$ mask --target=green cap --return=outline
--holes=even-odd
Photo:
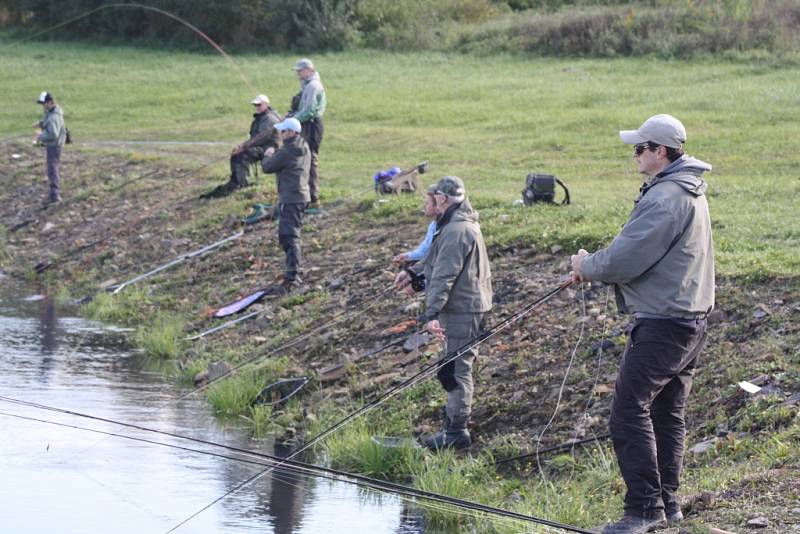
[[[445,176],[440,179],[438,183],[431,185],[428,189],[428,193],[441,194],[451,197],[460,197],[465,195],[465,187],[463,182],[458,176]]]

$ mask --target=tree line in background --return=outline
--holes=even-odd
[[[687,57],[725,52],[739,53],[757,51],[770,54],[794,54],[800,43],[800,0],[658,0],[638,1],[606,0],[227,0],[147,0],[146,4],[186,20],[229,49],[268,51],[312,51],[366,48],[397,50],[451,50],[478,53],[500,52],[590,56],[643,55],[654,54],[666,57]],[[117,2],[107,0],[0,0],[0,27],[20,35],[48,28],[96,9],[90,16],[83,17],[41,37],[45,39],[88,39],[112,43],[156,44],[189,49],[203,46],[189,29],[155,11],[129,7],[97,9]]]

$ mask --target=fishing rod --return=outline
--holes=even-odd
[[[265,353],[256,355],[246,360],[234,367],[229,371],[182,396],[178,400],[182,400],[189,396],[193,395],[230,376],[244,367],[256,361],[296,345],[317,333],[345,320],[351,320],[365,313],[375,306],[379,303],[378,297],[382,296],[392,290],[394,286],[389,286],[378,294],[372,303],[360,310],[346,312],[334,318],[330,321],[292,339],[283,344],[269,350]]]
[[[117,437],[221,458],[266,467],[271,470],[281,467],[303,473],[329,479],[353,484],[384,492],[402,495],[411,498],[424,499],[491,515],[495,515],[511,519],[539,524],[581,534],[592,534],[592,531],[573,526],[483,504],[366,476],[250,450],[183,435],[122,422],[16,399],[0,396],[1,401],[113,424],[142,431],[163,435],[227,450],[266,460],[269,462],[260,462],[252,460],[149,439],[82,427],[81,426],[3,412],[0,415],[102,434],[111,437]]]
[[[537,456],[537,454],[542,454],[569,449],[577,445],[602,441],[610,438],[612,434],[606,433],[598,436],[594,436],[553,446],[529,453],[502,459],[491,462],[488,465],[496,466],[518,461]]]
[[[72,249],[59,257],[58,262],[60,263],[86,250],[94,247],[107,241],[113,237],[119,234],[121,230],[134,226],[141,222],[146,216],[137,219],[125,226],[107,235]],[[90,194],[96,192],[115,192],[131,184],[149,177],[161,172],[161,169],[157,169],[151,172],[143,174],[111,187],[97,191],[90,191]],[[218,158],[198,167],[186,171],[173,178],[180,180],[193,175],[202,170],[222,160],[224,158]],[[53,266],[55,262],[51,261],[46,263],[41,262],[34,266],[34,271],[38,273],[42,273]],[[37,220],[33,218],[13,226],[12,231],[15,231]],[[61,209],[66,204],[75,199],[68,199],[63,202],[55,205],[52,212],[54,213]]]
[[[536,308],[571,285],[574,281],[570,278],[558,286],[491,328],[441,358],[434,364],[424,369],[390,389],[381,396],[349,414],[320,432],[286,458],[290,460],[313,445],[362,415],[384,403],[391,398],[427,378],[452,361],[478,346],[523,318]],[[269,472],[272,468],[263,470],[238,485],[185,519],[169,531],[172,532],[218,502]]]
[[[260,310],[252,312],[235,319],[231,319],[223,323],[193,335],[184,337],[184,340],[189,341],[193,341],[225,329],[231,328],[242,322],[255,318],[267,312],[267,310]],[[252,293],[257,293],[260,291],[267,291],[263,289],[259,289]],[[377,266],[372,266],[368,269],[376,268]],[[268,297],[268,292],[263,295]],[[386,293],[385,289],[381,294]],[[364,272],[363,269],[358,272]],[[242,297],[241,300],[247,297]]]
[[[126,287],[163,271],[192,258],[197,257],[219,248],[223,245],[244,235],[244,231],[240,230],[234,234],[197,250],[181,255],[169,262],[140,275],[135,277],[116,286],[111,293],[114,295],[118,293]]]
[[[69,24],[90,16],[102,10],[113,8],[137,8],[155,12],[177,21],[192,30],[206,41],[227,60],[230,66],[236,71],[240,78],[249,88],[254,95],[256,90],[250,81],[245,76],[239,67],[227,53],[213,40],[209,36],[187,21],[165,10],[152,6],[130,2],[127,3],[116,3],[103,5],[55,25],[18,40],[8,45],[8,47],[12,47]]]

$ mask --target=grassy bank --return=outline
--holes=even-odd
[[[715,226],[719,270],[723,274],[757,276],[794,273],[800,266],[796,249],[800,226],[791,201],[800,187],[796,177],[800,140],[793,133],[799,115],[796,92],[800,70],[753,63],[700,61],[525,59],[501,56],[482,58],[433,54],[402,55],[361,53],[316,57],[331,100],[322,160],[327,197],[368,189],[372,172],[396,164],[407,166],[428,158],[433,178],[448,173],[463,176],[495,242],[523,242],[539,246],[594,247],[608,239],[624,221],[639,183],[628,149],[616,138],[618,129],[637,127],[649,114],[668,111],[682,119],[688,128],[687,152],[713,164],[709,195]],[[2,99],[2,137],[27,131],[38,110],[31,100],[46,86],[60,99],[78,143],[94,140],[198,140],[234,142],[243,136],[248,124],[250,91],[221,57],[93,47],[28,44],[9,48],[0,46],[0,73],[7,82]],[[268,92],[279,110],[284,110],[297,85],[290,67],[294,57],[267,55],[234,58],[258,91]],[[528,172],[554,172],[571,186],[574,204],[566,209],[509,210]],[[224,149],[204,149],[210,159]],[[225,174],[225,163],[218,164],[217,173]]]
[[[683,120],[689,132],[688,152],[715,165],[708,178],[718,264],[720,320],[714,327],[690,406],[690,443],[725,433],[708,453],[687,458],[686,494],[712,490],[723,504],[694,517],[687,528],[700,533],[710,523],[737,529],[776,469],[797,469],[798,409],[786,397],[800,390],[797,318],[800,220],[796,216],[798,148],[797,68],[767,62],[534,59],[433,54],[351,53],[316,57],[330,101],[321,164],[328,217],[308,219],[304,232],[307,273],[303,293],[261,303],[259,319],[189,344],[182,336],[216,324],[208,312],[242,293],[273,282],[284,260],[268,222],[214,255],[196,259],[111,296],[103,295],[82,311],[95,317],[139,326],[136,342],[154,357],[174,362],[186,382],[216,361],[255,363],[209,390],[208,399],[221,417],[248,418],[256,436],[278,431],[309,436],[420,368],[398,349],[369,360],[357,357],[399,334],[390,328],[415,316],[408,299],[381,293],[391,279],[390,255],[416,243],[424,231],[416,196],[378,203],[367,195],[334,207],[333,201],[370,188],[375,170],[430,160],[429,182],[447,173],[463,176],[491,249],[497,302],[492,323],[545,291],[566,271],[566,254],[580,247],[592,249],[608,241],[625,221],[640,182],[628,148],[619,142],[617,130],[636,127],[651,113],[670,112]],[[28,44],[11,48],[0,45],[0,73],[7,82],[0,101],[0,139],[28,131],[39,110],[31,101],[44,87],[59,97],[77,142],[64,153],[65,196],[76,201],[59,212],[35,210],[43,188],[41,155],[22,143],[0,143],[4,188],[0,196],[4,269],[76,298],[110,280],[122,281],[233,232],[252,203],[273,198],[271,178],[221,201],[199,202],[196,194],[226,178],[225,146],[107,147],[91,141],[238,141],[249,124],[251,92],[220,57],[74,45]],[[469,456],[432,456],[410,448],[386,452],[370,442],[374,434],[404,435],[435,429],[443,394],[434,380],[421,385],[326,440],[315,452],[332,464],[377,476],[409,481],[422,487],[589,527],[617,514],[623,489],[608,448],[543,458],[543,480],[535,463],[506,471],[486,467],[489,459],[531,449],[555,409],[559,383],[574,345],[579,345],[558,417],[543,438],[543,445],[559,444],[579,431],[603,433],[624,323],[605,303],[603,291],[575,289],[485,347],[476,377],[475,448]],[[235,60],[261,93],[267,92],[281,112],[296,88],[290,56],[236,56]],[[569,184],[574,204],[566,207],[513,208],[528,172],[553,172]],[[259,387],[275,378],[302,374],[316,378],[302,395],[277,410],[252,405]],[[734,383],[765,374],[778,392],[753,399],[741,397]],[[466,529],[463,516],[431,511],[431,521],[446,532]],[[319,381],[320,369],[340,361],[348,365],[346,376],[329,384]],[[599,364],[591,347],[605,336],[618,345]],[[68,257],[76,246],[112,234],[113,240]],[[182,172],[219,157],[224,161],[191,177]],[[55,267],[34,277],[32,265],[49,256]],[[479,531],[520,528],[486,521],[476,524]],[[155,175],[118,190],[124,180],[153,171]],[[790,520],[774,511],[775,533]],[[295,345],[285,344],[334,321]],[[791,492],[783,491],[785,510],[792,510]],[[593,392],[594,381],[606,387],[605,393]],[[433,345],[418,360],[436,356]],[[29,216],[34,222],[11,231]]]

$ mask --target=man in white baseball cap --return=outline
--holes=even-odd
[[[34,140],[34,144],[46,147],[47,171],[49,190],[49,195],[45,205],[61,202],[60,187],[60,159],[64,144],[68,142],[68,132],[64,122],[63,112],[51,93],[43,90],[36,101],[44,107],[44,114],[41,120],[33,124],[33,127],[40,131]]]
[[[619,131],[622,142],[634,146],[634,156],[640,171],[646,178],[627,223],[608,246],[591,254],[581,248],[572,258],[572,276],[575,281],[600,281],[614,285],[619,311],[633,315],[628,341],[617,375],[609,425],[619,467],[627,488],[623,517],[601,530],[605,534],[630,534],[651,531],[681,521],[683,517],[677,498],[686,431],[684,413],[699,355],[706,341],[706,317],[714,307],[715,279],[713,244],[704,173],[711,170],[711,165],[684,154],[683,147],[687,137],[683,124],[674,117],[662,114],[650,117],[638,129]]]
[[[301,134],[302,127],[298,120],[290,117],[277,124],[275,128],[280,134],[283,144],[271,157],[265,158],[262,162],[263,172],[276,174],[278,197],[276,218],[278,219],[278,241],[285,253],[285,264],[283,280],[280,286],[274,289],[276,293],[285,294],[300,284],[301,248],[301,231],[303,220],[310,198],[308,179],[311,160],[311,150]]]
[[[211,191],[203,194],[200,198],[214,198],[223,197],[238,189],[248,186],[249,166],[259,161],[266,155],[270,155],[280,147],[280,139],[275,126],[280,120],[280,116],[270,106],[269,98],[263,94],[259,94],[249,103],[255,106],[255,111],[249,132],[249,139],[234,147],[231,153],[230,162],[231,175],[228,182],[220,185]]]

